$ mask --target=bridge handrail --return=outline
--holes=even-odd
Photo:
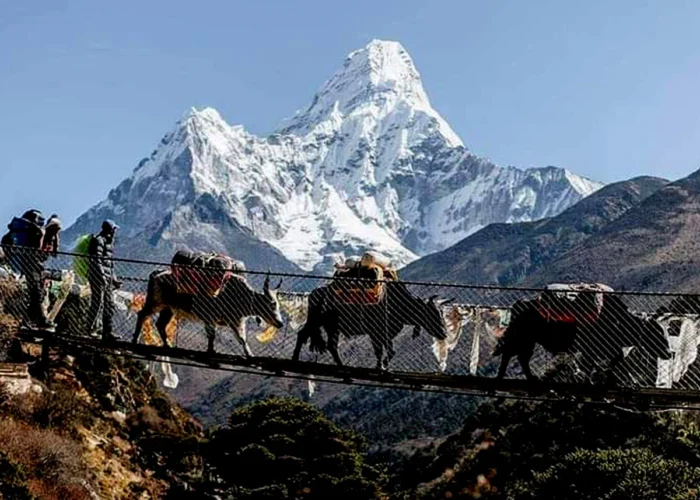
[[[532,292],[539,293],[548,291],[545,286],[526,286],[468,283],[458,283],[441,281],[413,280],[399,279],[401,283],[408,285],[463,289],[524,292]],[[381,283],[396,283],[392,280],[355,277],[350,278],[342,276],[323,275],[312,273],[301,273],[253,269],[246,269],[235,272],[255,276],[268,276],[288,278],[315,279],[329,281],[334,280],[354,282]],[[606,291],[602,290],[580,290],[575,293],[588,294],[594,294],[599,293],[603,294],[620,295],[672,297],[695,297],[700,298],[700,292],[643,291],[623,290]],[[107,259],[115,263],[133,264],[157,267],[170,268],[171,262],[158,261],[136,258],[118,257]],[[60,251],[53,254],[57,256],[91,259],[90,256],[69,251]],[[188,264],[178,264],[179,267],[196,269],[202,272],[210,271],[200,266]],[[18,247],[14,247],[14,251],[33,253],[40,252],[33,249]],[[125,276],[126,279],[137,279],[132,277]]]

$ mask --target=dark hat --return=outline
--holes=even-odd
[[[40,210],[35,209],[31,209],[22,214],[22,218],[39,225],[44,225],[44,218]]]
[[[108,219],[103,222],[101,227],[102,231],[106,232],[111,233],[115,232],[120,227],[113,221]]]

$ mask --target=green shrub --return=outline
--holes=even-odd
[[[16,500],[33,500],[34,496],[29,491],[27,487],[27,475],[22,466],[18,465],[9,458],[6,453],[0,450],[0,498],[4,498]]]
[[[94,420],[94,416],[84,402],[79,399],[69,388],[60,387],[53,391],[43,393],[38,399],[33,412],[33,419],[35,423],[42,427],[52,428],[71,433],[80,426],[89,426]]]
[[[0,449],[9,460],[26,473],[28,488],[37,498],[68,498],[72,500],[89,499],[89,494],[84,485],[89,481],[88,473],[82,460],[82,449],[78,443],[51,430],[33,428],[26,424],[9,419],[0,420]]]
[[[7,361],[10,357],[13,342],[15,335],[19,328],[20,320],[24,313],[24,303],[22,295],[22,290],[17,282],[10,280],[0,280],[0,361]]]
[[[516,489],[520,491],[518,498],[566,498],[572,500],[587,500],[593,498],[604,500],[643,499],[654,500],[663,498],[674,500],[697,498],[700,481],[700,468],[691,467],[688,463],[673,459],[666,459],[658,456],[649,449],[633,449],[623,449],[602,450],[578,450],[565,456],[561,462],[554,465],[543,472],[535,474],[532,480],[518,485]]]

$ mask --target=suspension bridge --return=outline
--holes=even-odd
[[[342,278],[240,270],[226,274],[216,295],[178,303],[168,324],[162,321],[165,308],[158,311],[136,333],[139,314],[154,299],[148,285],[158,271],[171,271],[171,263],[113,258],[114,270],[122,285],[111,291],[114,303],[113,326],[116,341],[104,342],[85,325],[91,303],[88,257],[61,252],[45,263],[45,308],[56,323],[55,331],[28,329],[27,280],[8,271],[0,271],[0,311],[3,316],[2,328],[26,343],[41,344],[45,360],[52,349],[111,354],[179,366],[184,365],[258,375],[295,378],[326,382],[499,397],[623,404],[646,408],[700,408],[700,361],[696,361],[700,335],[700,296],[683,294],[617,292],[598,286],[528,288],[383,281],[385,298],[377,304],[348,303],[336,298],[320,312],[309,298],[313,290],[328,289]],[[337,352],[341,365],[330,352],[311,352],[307,343],[301,347],[299,359],[293,359],[299,332],[331,309],[340,331]],[[174,282],[170,272],[167,283],[193,291],[194,284],[181,279],[208,282],[222,277],[219,270],[194,267]],[[347,281],[344,290],[375,289],[380,282]],[[383,367],[376,344],[391,354]],[[213,338],[201,318],[218,324]],[[319,332],[331,348],[327,322]],[[397,321],[401,324],[396,335],[388,329]]]

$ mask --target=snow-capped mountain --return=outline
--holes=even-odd
[[[215,109],[191,110],[119,186],[106,199],[81,216],[69,231],[74,235],[95,229],[104,217],[114,218],[122,227],[127,241],[144,240],[149,244],[138,246],[140,253],[178,246],[218,249],[248,260],[251,267],[287,260],[305,270],[322,270],[341,257],[371,248],[400,265],[453,244],[490,223],[526,221],[556,215],[602,185],[555,167],[522,170],[512,167],[503,168],[472,154],[450,127],[432,107],[411,58],[400,43],[374,40],[362,49],[350,53],[343,66],[319,90],[309,107],[284,122],[275,133],[263,138],[248,133],[241,125],[229,126]],[[250,255],[241,255],[236,242],[242,237],[250,243]]]

